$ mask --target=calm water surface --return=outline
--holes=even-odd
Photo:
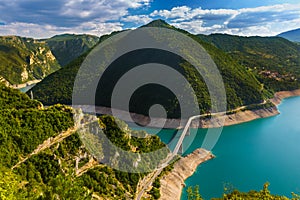
[[[20,88],[19,90],[24,93],[25,93],[35,86],[37,84],[31,84],[33,85],[29,85],[23,88]]]
[[[186,186],[200,185],[200,192],[205,199],[209,199],[212,197],[221,197],[225,185],[244,191],[255,190],[260,190],[265,182],[270,182],[270,189],[272,193],[283,195],[290,197],[291,191],[300,193],[300,97],[285,99],[279,107],[281,114],[277,116],[264,119],[255,120],[251,122],[224,128],[221,136],[217,144],[213,150],[213,152],[217,157],[213,160],[207,162],[198,167],[197,171],[193,176],[186,180]],[[191,146],[188,150],[188,153],[201,146],[198,141],[202,141],[201,130]],[[184,188],[182,199],[187,199]]]
[[[189,186],[199,185],[201,194],[205,199],[209,199],[213,197],[221,197],[224,186],[238,189],[242,191],[256,190],[260,190],[265,182],[270,182],[270,189],[272,193],[290,197],[291,192],[300,193],[300,97],[295,97],[284,100],[279,107],[281,114],[276,116],[264,119],[260,119],[250,122],[224,128],[221,136],[213,151],[216,156],[216,158],[205,163],[199,166],[195,174],[186,180],[187,187],[183,190],[182,200],[187,199],[186,194],[186,188]],[[203,139],[206,133],[207,129],[193,129],[191,133],[197,136],[194,141],[185,154],[191,153],[197,148],[201,147]],[[176,131],[168,129],[162,131],[158,134],[165,143],[169,142],[175,132]],[[146,129],[150,132],[155,132],[155,129]]]

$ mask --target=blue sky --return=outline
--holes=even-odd
[[[210,34],[211,33],[223,33],[249,36],[253,35],[268,36],[272,36],[288,30],[300,28],[300,2],[297,0],[253,0],[242,1],[238,0],[1,0],[0,5],[0,35],[18,35],[37,38],[44,38],[63,33],[84,33],[93,34],[98,36],[126,28],[134,28],[149,22],[155,19],[162,19],[175,26],[194,33]]]

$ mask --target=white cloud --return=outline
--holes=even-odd
[[[167,19],[173,19],[173,21],[181,21],[190,20],[196,18],[203,18],[211,16],[215,17],[222,16],[229,16],[237,14],[238,12],[237,10],[227,9],[210,9],[212,10],[199,8],[192,9],[186,6],[181,6],[183,7],[177,7],[173,8],[169,11],[170,10],[156,10],[150,14],[150,16],[155,17],[157,16],[166,18]]]
[[[1,0],[0,5],[0,34],[12,34],[35,37],[45,37],[65,32],[80,33],[87,33],[99,35],[122,29],[123,25],[138,26],[148,23],[153,19],[161,18],[165,19],[173,25],[191,32],[208,34],[217,32],[244,35],[275,35],[281,32],[300,27],[300,4],[282,4],[252,8],[235,9],[213,9],[191,8],[187,6],[183,6],[175,7],[169,10],[156,10],[149,14],[146,13],[147,9],[143,10],[151,5],[152,0],[53,0],[49,1],[37,0]],[[139,9],[137,16],[131,11]]]
[[[122,28],[123,24],[119,23],[120,22],[112,23],[92,22],[84,23],[76,27],[59,27],[47,24],[48,25],[42,25],[30,23],[25,23],[15,22],[17,23],[13,23],[0,26],[0,35],[20,35],[25,37],[42,38],[48,38],[53,36],[54,35],[65,33],[86,34],[90,34],[99,36],[102,35],[110,33],[114,31],[118,31],[122,30]]]
[[[146,24],[152,21],[152,18],[148,17],[150,16],[145,15],[134,15],[130,16],[127,16],[121,19],[124,22],[131,22],[137,24]]]
[[[232,9],[207,9],[197,8],[193,9],[186,6],[179,7],[175,7],[170,10],[156,10],[149,15],[152,17],[162,17],[170,21],[172,25],[189,31],[193,33],[201,33],[206,34],[218,32],[223,33],[243,35],[252,35],[271,36],[282,32],[300,27],[300,4],[277,4],[279,5],[263,6],[254,8]]]
[[[135,9],[146,6],[149,6],[151,0],[97,0],[67,0],[62,9],[63,10],[63,14],[61,14],[65,16],[85,18],[90,17],[102,15],[106,15],[111,19],[119,18],[123,16],[128,13],[128,9]]]
[[[12,34],[35,37],[42,37],[59,33],[62,31],[68,31],[76,33],[91,33],[99,35],[111,31],[120,30],[123,25],[120,20],[123,16],[129,15],[129,9],[137,9],[149,6],[152,0],[53,0],[49,1],[37,0],[1,0],[0,6],[1,22],[5,22],[5,26],[0,23],[0,34]],[[146,18],[143,19],[145,22]]]
[[[202,20],[194,20],[192,21],[188,21],[176,23],[171,23],[172,25],[181,29],[188,30],[192,33],[195,34],[200,34],[198,33],[207,34],[220,32],[224,32],[224,26],[222,25],[216,24],[212,26],[204,26],[204,21]]]
[[[163,17],[167,19],[172,18],[185,18],[190,12],[191,10],[192,9],[186,6],[183,6],[179,7],[175,7],[170,10],[156,10],[152,13],[149,15],[153,17],[158,16]]]
[[[280,12],[284,12],[294,10],[298,10],[298,12],[300,8],[300,4],[278,4],[274,5],[268,6],[263,6],[252,8],[243,8],[238,10],[242,13],[249,13],[266,12],[271,11]]]

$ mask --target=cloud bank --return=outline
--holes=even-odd
[[[300,27],[300,3],[296,4],[281,4],[251,8],[233,9],[212,9],[192,8],[188,6],[173,7],[169,10],[162,9],[149,12],[152,0],[53,0],[49,1],[37,0],[2,0],[0,3],[0,35],[19,35],[40,38],[53,36],[53,35],[67,32],[74,33],[85,33],[97,35],[101,35],[127,28],[136,27],[150,22],[151,20],[160,18],[165,20],[175,26],[197,34],[224,33],[251,36],[249,35],[272,36],[287,30],[295,29]]]
[[[153,17],[161,17],[169,20],[171,24],[177,27],[185,29],[195,33],[209,34],[212,33],[223,33],[243,35],[247,36],[251,35],[272,36],[287,30],[298,28],[300,27],[300,4],[277,4],[279,5],[266,6],[251,8],[235,9],[237,10],[229,9],[213,9],[209,10],[200,8],[192,9],[186,6],[172,8],[171,10],[156,10],[149,15]]]
[[[15,34],[26,36],[39,37],[37,38],[48,37],[63,32],[88,33],[98,35],[109,33],[112,31],[121,30],[123,25],[122,22],[119,21],[121,17],[128,15],[130,9],[137,9],[149,6],[151,0],[68,0],[53,0],[49,1],[37,0],[2,0],[0,3],[0,35]]]

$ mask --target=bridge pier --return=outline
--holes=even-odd
[[[184,150],[183,152],[183,144],[181,144],[178,151],[179,154],[183,154]]]
[[[186,133],[186,136],[190,136],[191,132],[190,134],[190,127],[189,127]]]

